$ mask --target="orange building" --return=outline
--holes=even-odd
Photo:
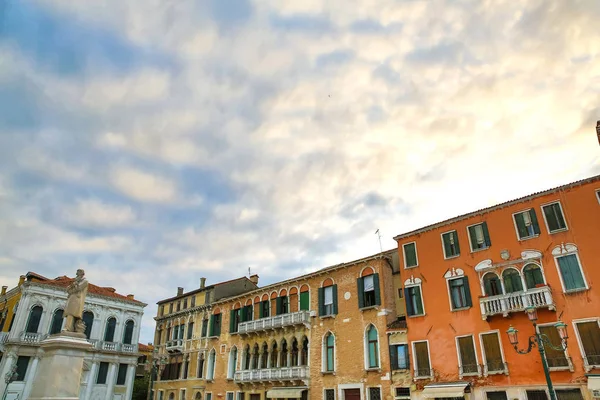
[[[590,178],[457,217],[396,236],[401,264],[401,278],[407,310],[408,339],[413,377],[412,399],[467,397],[480,400],[539,400],[547,398],[548,393],[540,355],[535,347],[528,355],[518,354],[510,343],[506,333],[511,325],[519,331],[519,349],[526,349],[529,336],[534,333],[534,328],[524,311],[526,307],[534,307],[538,313],[537,329],[558,346],[562,343],[554,325],[560,320],[568,324],[567,351],[555,350],[546,345],[546,357],[558,400],[591,399],[593,386],[600,369],[600,291],[593,285],[600,282],[600,175]]]

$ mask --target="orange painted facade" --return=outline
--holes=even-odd
[[[527,338],[534,333],[533,327],[522,308],[530,303],[538,308],[538,324],[555,323],[560,319],[567,324],[569,337],[565,360],[557,353],[553,353],[555,366],[550,373],[555,386],[564,396],[575,393],[572,389],[581,389],[584,399],[591,396],[586,386],[586,373],[600,373],[600,354],[593,354],[593,344],[600,342],[593,324],[575,325],[587,322],[600,323],[600,292],[595,285],[600,283],[600,176],[592,178],[489,208],[416,230],[396,237],[401,263],[401,279],[410,314],[407,318],[411,366],[414,382],[412,398],[428,397],[426,386],[433,388],[438,382],[470,382],[472,395],[479,399],[503,399],[502,395],[487,395],[491,391],[505,391],[507,399],[534,399],[534,390],[543,390],[546,384],[539,353],[535,347],[528,355],[519,355],[510,344],[506,332],[510,325],[519,330],[519,348],[527,348]],[[503,364],[496,364],[487,369],[482,333],[498,332]],[[473,335],[477,366],[467,366],[462,375],[457,337]],[[417,371],[417,351],[422,357],[424,346],[418,341],[427,341],[431,372]],[[422,297],[422,314],[418,304],[418,288]],[[485,221],[487,230],[472,227]],[[489,353],[494,353],[494,345],[487,342]],[[411,250],[413,241],[416,247],[416,261]],[[462,339],[463,349],[468,347],[468,339]],[[464,295],[465,280],[470,296]],[[464,358],[470,358],[470,352],[466,349]],[[579,263],[581,277],[575,271]],[[451,290],[451,283],[459,286]]]

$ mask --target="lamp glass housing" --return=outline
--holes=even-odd
[[[518,330],[511,326],[510,326],[506,333],[507,333],[508,337],[509,337],[509,341],[513,346],[518,344]]]
[[[559,321],[554,325],[557,330],[559,335],[562,340],[567,340],[568,338],[567,326],[564,322],[560,321]]]
[[[537,311],[538,310],[534,307],[527,307],[525,310],[526,313],[528,317],[531,322],[536,322],[538,318]]]

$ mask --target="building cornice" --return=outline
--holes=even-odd
[[[147,304],[137,300],[130,300],[117,297],[108,296],[95,293],[88,292],[86,297],[97,298],[116,302],[138,307],[143,309]],[[66,293],[66,288],[62,286],[57,285],[53,285],[47,282],[40,284],[33,282],[25,282],[22,286],[26,287],[47,288],[49,287],[55,290]]]

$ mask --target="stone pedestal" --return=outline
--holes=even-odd
[[[42,342],[40,346],[44,353],[40,361],[29,398],[24,400],[78,400],[80,391],[82,370],[85,355],[93,346],[81,334],[64,332],[51,336]]]

